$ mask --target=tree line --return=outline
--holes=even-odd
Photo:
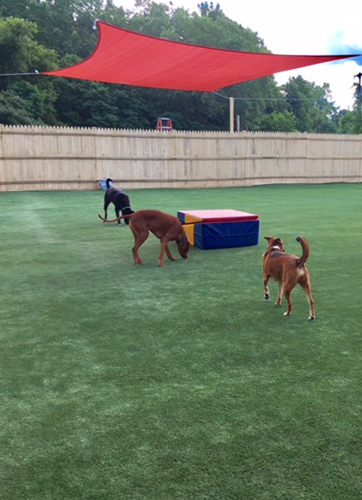
[[[328,133],[361,133],[361,105],[356,88],[356,105],[352,111],[340,110],[333,101],[328,83],[318,86],[299,77],[291,78],[286,84],[278,86],[273,76],[259,79],[225,88],[216,93],[163,90],[42,76],[35,73],[73,65],[83,60],[93,52],[98,39],[94,24],[96,19],[136,32],[186,43],[233,50],[270,53],[259,35],[226,17],[220,5],[206,2],[195,5],[196,11],[191,13],[181,8],[174,8],[172,3],[156,3],[150,0],[136,0],[132,11],[114,5],[113,0],[11,0],[2,0],[0,9],[0,123],[16,125],[45,125],[58,126],[155,129],[158,117],[169,116],[177,130],[207,130],[220,131],[229,129],[229,97],[235,98],[235,115],[239,116],[241,130]]]

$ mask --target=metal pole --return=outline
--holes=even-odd
[[[360,71],[358,74],[354,76],[354,78],[358,78],[358,83],[353,84],[356,86],[355,96],[356,108],[357,112],[358,124],[356,128],[355,133],[362,133],[362,103],[361,84],[362,74]]]
[[[235,99],[232,97],[230,98],[229,99],[229,106],[230,124],[230,133],[234,133],[234,103]]]

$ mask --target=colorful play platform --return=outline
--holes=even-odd
[[[196,210],[178,211],[177,216],[183,225],[190,243],[196,247],[202,249],[215,249],[257,245],[259,242],[260,223],[258,215],[240,211],[227,209],[225,210]]]

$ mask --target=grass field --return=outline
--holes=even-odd
[[[133,209],[154,208],[174,214],[183,209],[236,209],[259,214],[261,222],[260,246],[206,251],[192,248],[188,259],[156,266],[160,244],[152,234],[140,251],[145,265],[134,267],[131,251],[133,237],[128,227],[102,224],[96,216],[102,212],[103,192],[29,192],[0,194],[0,263],[1,267],[0,344],[1,403],[0,408],[0,498],[6,500],[213,500],[360,500],[362,496],[362,398],[361,225],[362,185],[305,185],[201,190],[129,190]],[[304,235],[312,246],[309,267],[316,306],[316,321],[308,322],[308,304],[300,288],[293,293],[294,310],[290,318],[282,317],[286,307],[278,308],[263,298],[261,255],[265,247],[262,236],[281,236],[289,253],[302,253],[295,237]],[[271,283],[273,301],[278,287]]]

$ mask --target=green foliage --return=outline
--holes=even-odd
[[[198,6],[198,7],[200,11],[201,17],[209,17],[214,20],[218,17],[223,15],[223,13],[220,7],[219,3],[218,2],[214,8],[214,4],[211,0],[210,5],[207,1],[205,2],[201,2]]]
[[[57,60],[57,55],[55,51],[44,47],[40,45],[34,40],[38,29],[35,24],[23,19],[10,18],[0,19],[0,73],[13,73],[41,71],[55,69]]]
[[[103,0],[88,0],[86,3],[81,0],[34,0],[15,2],[11,0],[2,0],[3,8],[3,17],[16,17],[26,19],[35,23],[38,27],[36,38],[37,42],[46,47],[55,50],[62,57],[68,53],[73,53],[78,55],[82,58],[87,57],[93,49],[97,40],[97,33],[92,28],[94,20],[94,16],[98,18],[103,8]]]
[[[109,85],[88,81],[78,81],[70,79],[56,79],[54,83],[58,97],[56,105],[60,122],[67,125],[78,127],[92,126],[96,123],[98,127],[113,128],[155,128],[155,123],[151,124],[147,121],[145,104],[136,89],[126,89],[121,86]],[[60,61],[63,66],[69,66],[77,63],[80,59],[75,56],[67,56]]]
[[[40,123],[44,114],[44,108],[42,96],[37,87],[25,81],[18,81],[9,87],[12,92],[17,95],[27,103],[26,108],[30,115],[33,116],[36,121]]]
[[[39,0],[1,0],[0,7],[0,17],[7,18],[13,17],[14,18],[20,18],[27,19],[33,16],[39,4]]]
[[[343,134],[362,134],[362,118],[360,110],[358,108],[351,111],[345,111],[345,112],[340,120],[339,125],[339,132]]]
[[[7,90],[1,92],[0,117],[0,123],[15,125],[31,125],[54,124],[56,123],[54,115],[53,101],[55,100],[54,96],[51,91],[42,91],[39,87],[28,82],[17,79],[15,82],[8,86]]]
[[[4,19],[0,19],[0,72],[5,74],[24,73],[34,73],[34,76],[29,76],[25,79],[20,77],[12,76],[0,78],[0,90],[2,90],[2,100],[0,122],[8,124],[52,124],[56,123],[54,104],[56,98],[53,83],[35,75],[35,71],[42,71],[55,69],[57,65],[57,56],[56,52],[38,44],[35,40],[37,25],[28,21],[11,17]]]
[[[294,114],[289,111],[279,112],[274,111],[269,114],[264,116],[261,121],[259,126],[260,130],[269,131],[296,132],[297,119]]]
[[[356,84],[355,93],[355,101],[354,106],[352,111],[346,111],[340,121],[340,132],[350,134],[362,134],[362,92],[361,83],[360,79],[358,84]]]
[[[304,132],[310,132],[314,133],[323,132],[337,132],[329,118],[338,111],[331,100],[329,87],[327,83],[322,87],[316,85],[305,80],[300,76],[289,80],[282,88],[285,93],[289,111],[293,113],[297,121],[297,130]]]
[[[0,123],[7,125],[33,125],[37,124],[27,108],[27,102],[18,95],[11,90],[0,91]]]

